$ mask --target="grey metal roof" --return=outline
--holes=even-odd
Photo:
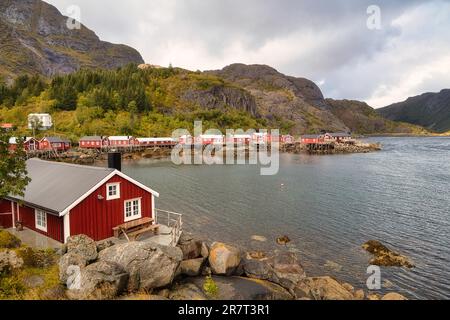
[[[58,137],[45,137],[44,139],[48,140],[51,143],[69,143],[71,142],[67,139],[62,138]]]
[[[321,137],[323,135],[304,135],[300,138],[307,139],[316,139]]]
[[[86,136],[82,138],[81,137],[80,142],[81,140],[86,141],[95,141],[102,140],[104,139],[100,136]]]
[[[85,166],[45,161],[37,159],[30,159],[26,161],[28,174],[31,180],[25,191],[25,197],[9,197],[23,201],[29,205],[56,213],[60,213],[63,211],[109,175],[116,170],[113,169],[87,166]]]

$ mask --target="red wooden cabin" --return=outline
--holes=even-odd
[[[301,138],[301,143],[304,144],[316,144],[323,143],[325,142],[325,138],[324,135],[303,135]]]
[[[109,146],[121,148],[122,147],[130,147],[137,146],[140,144],[139,143],[136,138],[135,138],[131,136],[109,136],[108,139]]]
[[[63,152],[69,150],[71,147],[71,142],[68,140],[63,138],[57,137],[45,137],[40,141],[39,142],[39,150],[45,150],[50,151],[50,150]]]
[[[167,137],[166,138],[162,137],[164,138],[139,138],[135,139],[138,141],[139,146],[144,147],[148,147],[167,146],[173,146],[177,143],[175,139]]]
[[[39,150],[39,141],[34,138],[30,137],[25,137],[23,142],[24,150],[28,152],[28,151],[32,151]],[[12,151],[16,150],[18,142],[16,137],[13,137],[9,139],[9,150]]]
[[[28,159],[27,164],[28,175],[32,179],[25,191],[24,197],[14,196],[8,196],[4,199],[0,199],[0,225],[7,227],[15,226],[17,221],[21,222],[24,227],[61,242],[65,242],[69,236],[84,234],[98,241],[113,237],[113,228],[127,222],[147,217],[155,218],[155,197],[159,197],[159,194],[148,187],[129,177],[116,169],[93,167],[45,161],[37,159]]]
[[[109,145],[109,141],[107,137],[97,136],[85,136],[79,140],[79,147],[85,149],[101,149],[108,146]]]

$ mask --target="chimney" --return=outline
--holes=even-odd
[[[111,152],[109,153],[108,154],[108,168],[113,169],[115,169],[119,171],[122,171],[121,153],[119,152]]]

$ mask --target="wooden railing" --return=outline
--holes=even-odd
[[[158,209],[156,209],[155,222],[158,224],[165,225],[171,229],[171,246],[177,246],[178,242],[183,231],[183,223],[182,219],[183,215],[179,213]]]

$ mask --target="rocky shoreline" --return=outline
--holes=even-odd
[[[8,239],[0,244],[0,273],[26,286],[30,281],[33,286],[44,286],[43,290],[33,294],[35,299],[62,300],[242,300],[407,300],[403,295],[392,292],[383,296],[366,292],[347,283],[343,283],[329,276],[311,277],[306,274],[297,254],[290,251],[285,245],[272,252],[247,252],[232,245],[219,242],[211,243],[187,233],[183,234],[177,247],[169,247],[156,244],[150,241],[117,243],[106,241],[98,243],[86,236],[80,235],[69,238],[69,242],[56,253],[23,247],[18,239],[3,230],[1,238]],[[393,265],[411,266],[397,263],[408,261],[405,257],[398,260],[399,255],[373,241],[369,241],[364,247],[367,251],[393,257]],[[32,267],[33,275],[24,279],[17,279],[26,266]],[[36,275],[36,268],[42,268],[44,275]],[[56,280],[46,285],[47,278]],[[0,295],[3,289],[0,285]]]

